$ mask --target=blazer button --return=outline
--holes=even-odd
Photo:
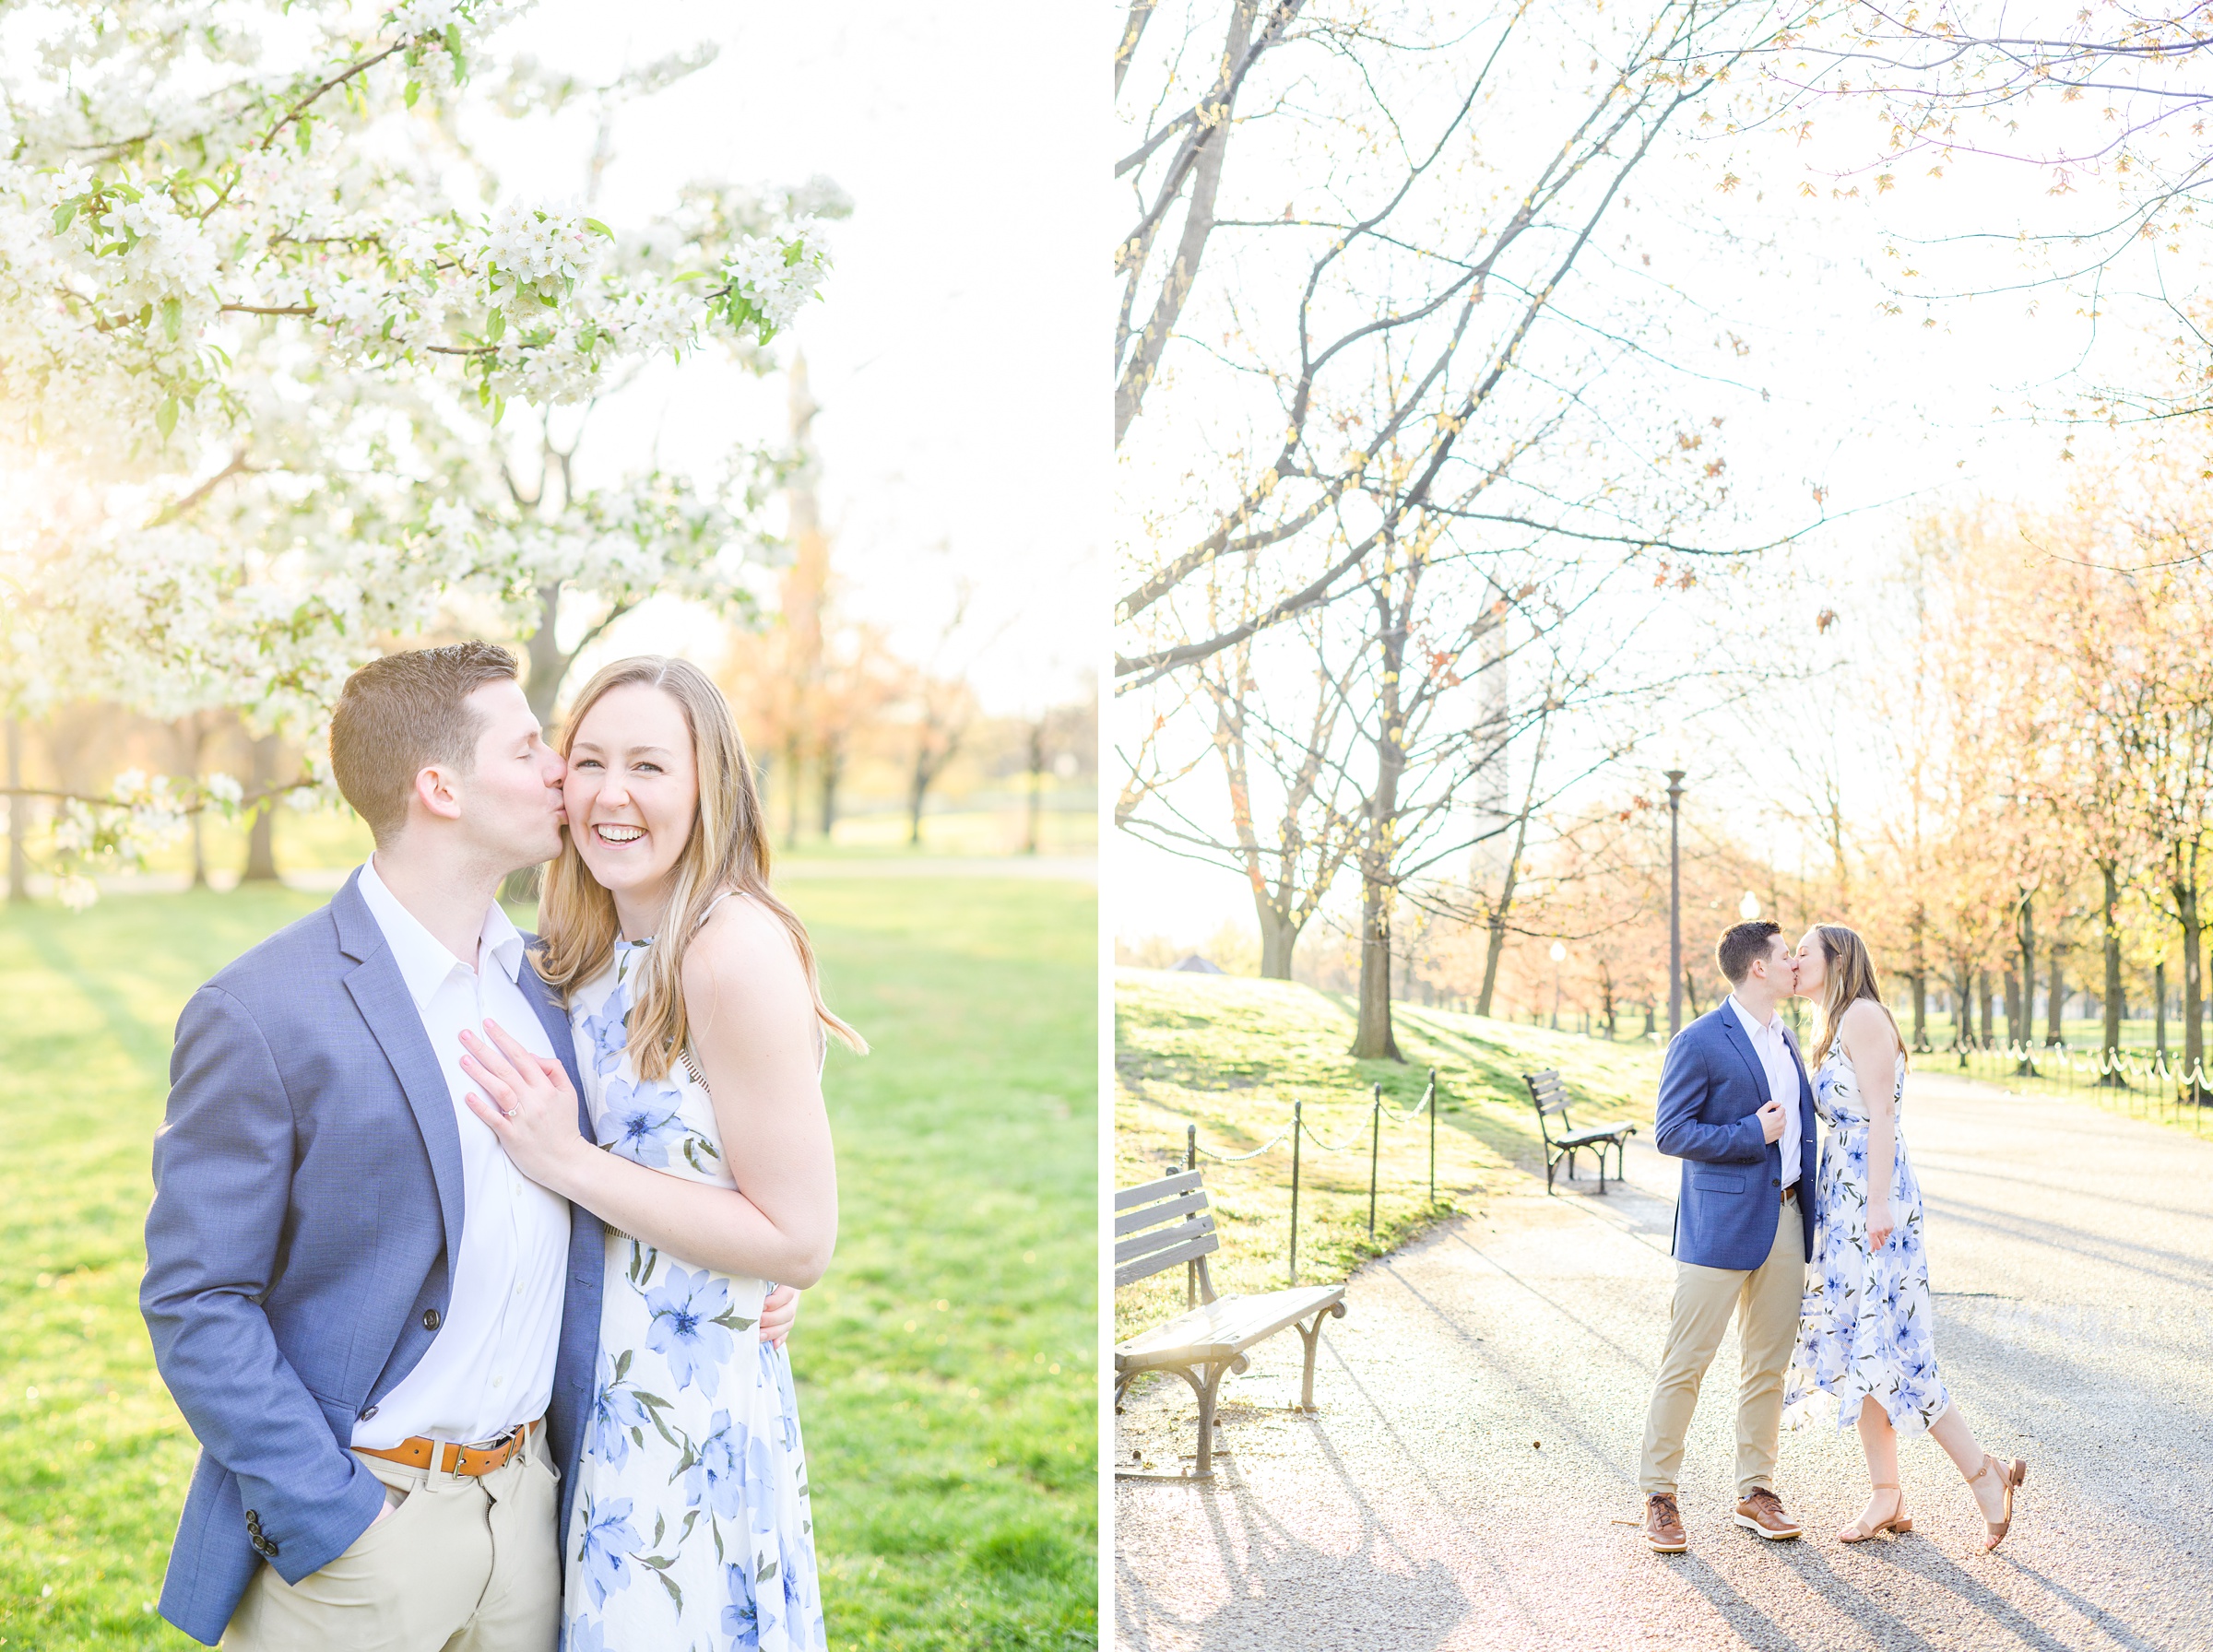
[[[438,1330],[442,1323],[442,1316],[436,1308],[426,1309],[422,1316],[421,1322],[425,1329],[433,1332]]]
[[[244,1514],[245,1522],[249,1528],[258,1528],[258,1517],[257,1511],[251,1509],[247,1509]]]
[[[378,1412],[378,1406],[372,1404],[358,1413],[357,1420],[363,1422],[373,1419]]]
[[[275,1540],[265,1540],[261,1551],[266,1559],[274,1560],[280,1554],[280,1547]]]

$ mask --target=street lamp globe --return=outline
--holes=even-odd
[[[1550,948],[1550,957],[1556,964],[1563,962],[1567,955],[1567,950],[1563,943],[1556,941]]]
[[[1754,892],[1746,891],[1738,909],[1743,920],[1748,922],[1757,920],[1760,914],[1760,903]]]

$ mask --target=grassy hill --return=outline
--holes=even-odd
[[[1428,1205],[1428,1118],[1391,1121],[1419,1103],[1432,1066],[1438,1075],[1438,1197],[1441,1209],[1459,1208],[1528,1174],[1543,1174],[1542,1146],[1521,1074],[1557,1067],[1568,1080],[1577,1127],[1619,1118],[1650,1127],[1659,1068],[1658,1050],[1642,1041],[1612,1044],[1486,1018],[1401,1003],[1393,1017],[1404,1064],[1350,1057],[1355,1018],[1349,1000],[1291,983],[1127,969],[1117,971],[1116,1185],[1150,1180],[1182,1163],[1187,1127],[1196,1124],[1200,1145],[1224,1154],[1249,1153],[1284,1130],[1298,1100],[1311,1131],[1338,1151],[1302,1147],[1297,1270],[1303,1282],[1341,1279],[1364,1257],[1396,1248],[1438,1215]],[[1218,1290],[1253,1291],[1285,1284],[1291,1158],[1289,1142],[1238,1163],[1202,1160],[1225,1247],[1212,1268]],[[1183,1303],[1180,1269],[1117,1292],[1118,1339],[1166,1316]],[[1374,1237],[1367,1233],[1370,1094],[1380,1081],[1385,1103]]]

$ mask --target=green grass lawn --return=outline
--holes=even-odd
[[[1183,1163],[1187,1127],[1196,1124],[1201,1147],[1234,1156],[1259,1148],[1289,1125],[1294,1100],[1303,1103],[1306,1125],[1336,1152],[1301,1148],[1298,1253],[1301,1282],[1341,1280],[1363,1258],[1397,1247],[1440,1214],[1524,1173],[1544,1174],[1540,1137],[1521,1074],[1557,1067],[1569,1083],[1571,1115],[1578,1127],[1613,1119],[1637,1121],[1649,1132],[1660,1072],[1658,1048],[1638,1040],[1615,1043],[1406,1003],[1394,1006],[1396,1037],[1406,1062],[1358,1061],[1348,1056],[1355,1023],[1349,1001],[1291,983],[1122,968],[1116,974],[1117,1079],[1115,1179],[1118,1186],[1153,1179]],[[1210,1266],[1219,1291],[1260,1291],[1286,1283],[1291,1156],[1288,1142],[1240,1163],[1201,1159],[1224,1246]],[[1116,1292],[1118,1338],[1126,1337],[1182,1307],[1184,1281],[1179,1268]],[[1428,1204],[1429,1118],[1392,1121],[1419,1103],[1432,1067],[1438,1077],[1437,1209]],[[1382,1083],[1384,1098],[1375,1233],[1367,1233],[1372,1085]]]
[[[787,888],[820,946],[827,996],[874,1044],[865,1059],[834,1049],[825,1084],[840,1151],[843,1232],[833,1272],[808,1298],[793,1344],[834,1647],[1065,1647],[1095,1646],[1095,890],[1019,879],[815,878]],[[0,1160],[0,1648],[190,1647],[151,1611],[195,1447],[155,1372],[136,1306],[151,1135],[161,1112],[171,1027],[188,993],[218,966],[324,897],[255,890],[108,899],[79,918],[49,905],[0,912],[1,1115],[9,1150]]]

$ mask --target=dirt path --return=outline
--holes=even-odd
[[[2107,1648],[2213,1648],[2213,1145],[2073,1103],[2023,1099],[1939,1074],[1917,1074],[1909,1086],[1904,1128],[1925,1188],[1939,1357],[1955,1395],[1989,1449],[2032,1463],[2014,1536],[1984,1557],[1970,1496],[1934,1442],[1911,1441],[1900,1455],[1913,1535],[1848,1550],[1829,1535],[1855,1514],[1866,1489],[1855,1440],[1828,1428],[1785,1432],[1781,1489],[1808,1538],[1772,1545],[1728,1524],[1735,1338],[1717,1356],[1689,1442],[1682,1494],[1690,1553],[1654,1557],[1636,1533],[1636,1463],[1673,1272],[1668,1252],[1677,1162],[1633,1143],[1627,1188],[1546,1198],[1541,1180],[1355,1276],[1347,1319],[1331,1323],[1317,1378],[1320,1416],[1297,1416],[1298,1339],[1287,1334],[1257,1350],[1253,1371],[1226,1384],[1221,1471],[1211,1485],[1120,1481],[1115,1501],[1118,1644],[1132,1649],[1416,1647]],[[1138,1452],[1164,1469],[1192,1451],[1192,1403],[1180,1383],[1134,1395],[1118,1428],[1120,1463]]]

